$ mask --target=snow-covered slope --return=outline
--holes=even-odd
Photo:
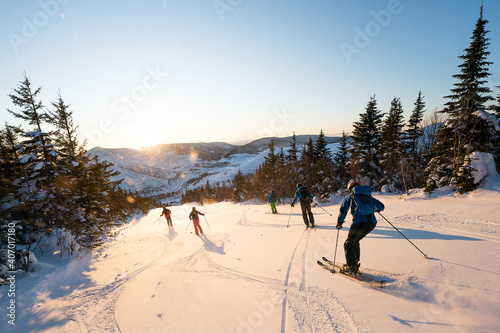
[[[169,229],[158,208],[119,229],[115,237],[93,253],[77,259],[60,260],[46,252],[36,265],[37,272],[29,274],[18,272],[16,283],[16,327],[9,325],[6,318],[7,287],[1,287],[0,332],[335,332],[498,332],[500,320],[500,225],[498,204],[500,200],[500,176],[491,173],[481,188],[467,195],[458,195],[443,188],[429,196],[418,189],[409,196],[380,193],[373,194],[387,206],[382,214],[431,259],[427,259],[379,215],[377,228],[361,241],[361,269],[371,275],[388,281],[386,289],[373,288],[339,275],[322,270],[315,262],[323,256],[333,258],[338,233],[337,262],[344,263],[343,244],[349,230],[348,223],[338,232],[335,228],[338,203],[324,203],[313,209],[318,229],[305,231],[299,207],[291,210],[290,205],[278,206],[279,215],[271,215],[269,205],[221,203],[196,208],[207,215],[200,221],[206,235],[195,236],[188,215],[192,205],[172,207],[174,227]]]
[[[193,187],[206,184],[207,180],[213,185],[233,180],[239,169],[244,174],[254,173],[269,151],[268,146],[271,139],[275,141],[276,153],[281,147],[288,148],[291,138],[265,138],[254,141],[244,145],[238,146],[225,143],[197,143],[169,144],[146,147],[140,150],[123,148],[117,149],[112,149],[96,147],[90,150],[90,154],[97,155],[99,159],[108,161],[115,164],[113,168],[122,174],[116,179],[123,179],[122,187],[127,190],[137,191],[149,195],[158,195],[175,193],[184,188]],[[297,144],[299,148],[311,138],[315,141],[317,136],[311,135],[297,136]],[[339,137],[327,137],[328,142],[334,147],[339,140]]]
[[[82,253],[76,258],[60,258],[57,243],[46,245],[43,255],[35,248],[34,273],[18,272],[0,291],[0,332],[262,332],[498,332],[500,321],[500,224],[499,216],[500,178],[488,156],[482,155],[474,160],[481,188],[465,195],[459,195],[447,188],[438,189],[431,195],[415,189],[407,196],[385,193],[373,194],[386,205],[376,229],[361,241],[361,271],[388,282],[386,288],[379,289],[324,270],[315,263],[323,256],[334,258],[339,263],[345,262],[342,245],[349,230],[348,223],[341,231],[335,228],[339,203],[323,202],[313,209],[317,230],[304,230],[300,209],[278,205],[279,215],[270,214],[269,205],[252,203],[236,204],[226,202],[196,208],[206,214],[201,221],[205,235],[195,236],[188,215],[193,204],[171,207],[174,227],[169,229],[157,208],[114,231],[116,236],[91,253]],[[174,154],[172,162],[185,158]],[[399,230],[414,244],[402,237]],[[428,255],[426,260],[418,249]],[[221,159],[239,158],[233,155]]]

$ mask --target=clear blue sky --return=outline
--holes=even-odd
[[[400,97],[408,119],[419,91],[425,96],[428,113],[441,108],[455,80],[451,76],[458,73],[459,57],[468,45],[479,14],[481,0],[375,0],[371,1],[337,0],[159,0],[97,1],[65,0],[9,1],[1,0],[0,7],[1,54],[0,111],[3,120],[15,125],[22,123],[7,113],[6,108],[15,109],[8,97],[26,72],[35,87],[42,87],[41,99],[48,108],[60,89],[64,100],[71,105],[82,139],[88,138],[88,147],[135,147],[157,143],[201,141],[232,141],[253,139],[265,136],[285,136],[293,134],[318,134],[322,129],[328,136],[350,130],[371,97],[375,94],[380,110],[387,111],[393,98]],[[495,97],[499,94],[500,78],[500,0],[484,0],[484,17],[488,20],[490,61],[499,61],[490,67],[490,86]]]

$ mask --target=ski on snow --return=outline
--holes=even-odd
[[[333,265],[333,262],[325,257],[321,257],[323,261],[317,261],[318,265],[328,271],[332,273],[338,273],[349,278],[368,284],[375,287],[384,288],[387,281],[385,280],[379,280],[371,277],[360,272],[356,276],[345,273],[341,271],[342,266],[338,264]],[[334,269],[337,268],[337,270]]]

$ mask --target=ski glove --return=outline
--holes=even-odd
[[[337,223],[336,228],[338,229],[342,229],[342,223]]]
[[[294,203],[293,204],[292,202],[291,207],[294,207]]]

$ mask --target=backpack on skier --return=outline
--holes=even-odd
[[[352,194],[355,206],[354,211],[356,215],[371,215],[376,212],[376,208],[371,196],[372,191],[370,186],[357,186],[353,188],[353,192]]]
[[[299,197],[299,199],[301,203],[311,202],[311,194],[309,190],[305,187],[303,186],[298,189]]]

